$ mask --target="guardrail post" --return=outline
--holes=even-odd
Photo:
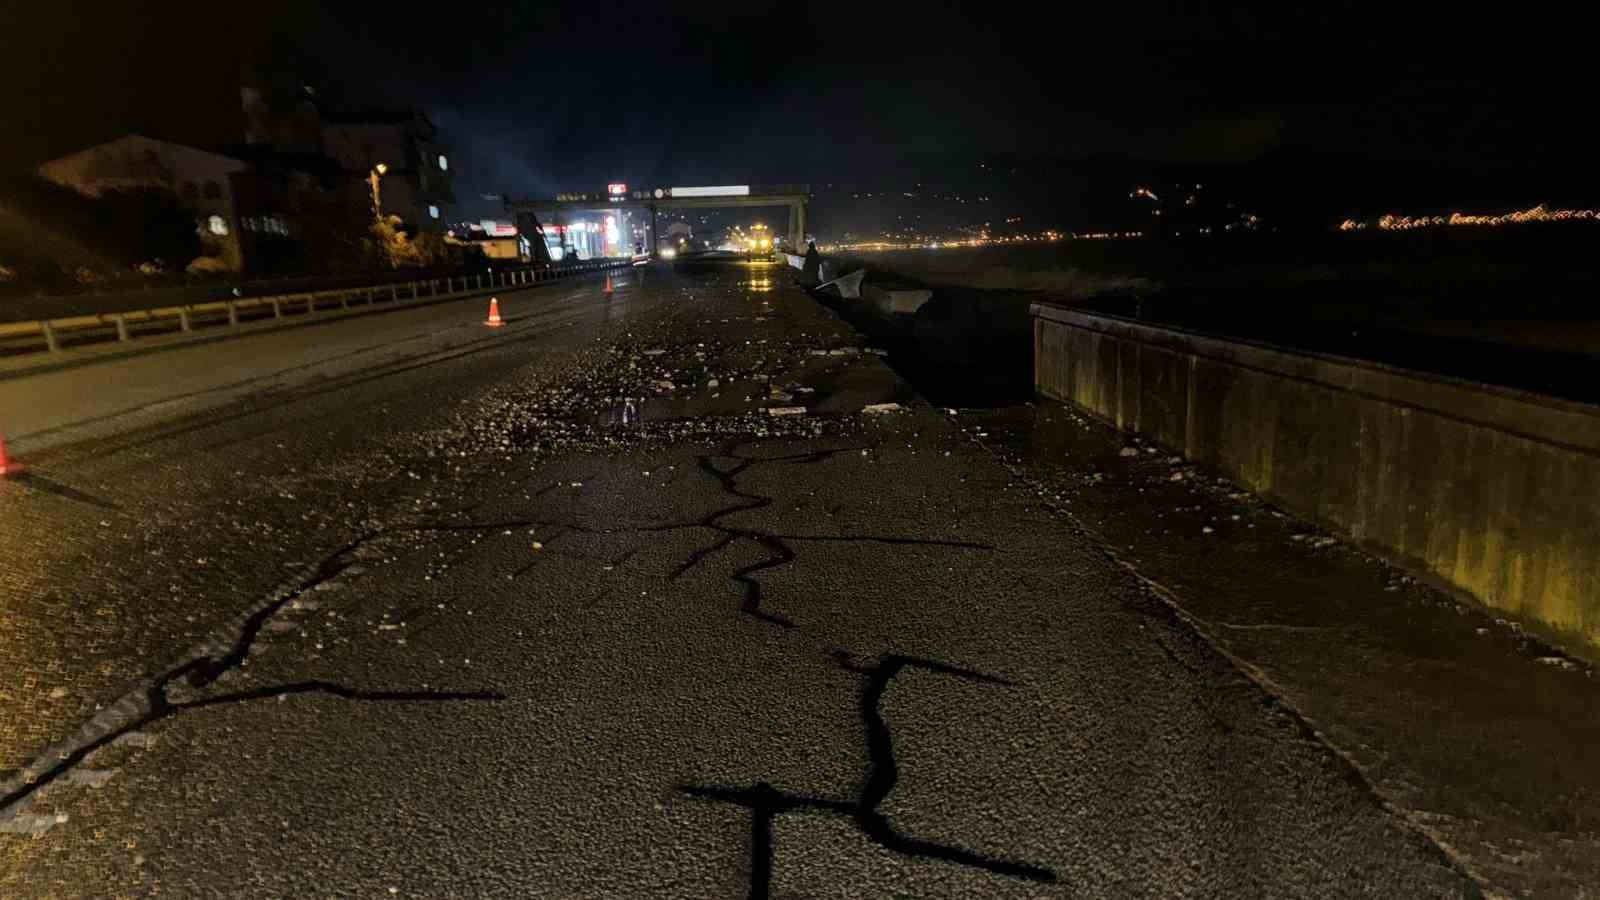
[[[126,342],[130,340],[129,334],[126,321],[126,316],[123,314],[117,314],[114,318],[117,331],[117,338],[119,342]]]
[[[398,285],[390,284],[390,295],[391,301],[396,302],[398,301]]]
[[[339,295],[340,306],[342,310],[349,310],[349,294],[342,291]]]
[[[187,333],[193,331],[190,311],[188,307],[181,307],[178,311],[181,331]]]
[[[309,293],[305,295],[306,307],[306,312],[309,314],[315,312],[315,295]]]
[[[45,338],[47,349],[51,353],[60,352],[60,349],[54,329],[50,322],[47,320],[41,322],[41,329]]]
[[[227,313],[229,326],[238,326],[238,315],[237,306],[234,301],[230,300],[225,303]]]
[[[420,291],[419,282],[414,281],[410,283],[412,295],[412,299],[418,299],[420,296]]]
[[[367,286],[365,293],[365,301],[369,306],[374,303],[376,288],[372,286]]]
[[[279,319],[283,318],[281,303],[281,298],[277,297],[270,298],[273,311],[273,316],[275,319]]]

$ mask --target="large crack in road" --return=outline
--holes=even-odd
[[[133,691],[85,726],[74,738],[50,749],[5,784],[0,799],[0,822],[25,815],[30,802],[50,785],[66,777],[94,753],[131,734],[188,711],[297,694],[317,693],[357,702],[433,702],[500,701],[506,696],[488,691],[373,690],[324,680],[305,680],[228,693],[182,699],[173,698],[174,690],[205,691],[245,662],[267,622],[305,594],[345,574],[356,565],[355,553],[381,536],[369,531],[326,556],[306,575],[277,592],[271,600],[248,616],[231,642],[220,648],[213,641],[192,657],[159,674],[146,685]]]
[[[794,811],[814,810],[848,816],[870,841],[905,856],[939,860],[1025,880],[1055,882],[1056,873],[1045,867],[982,855],[963,848],[917,838],[898,831],[878,808],[900,780],[889,729],[879,706],[889,683],[906,668],[1001,686],[1014,686],[1010,681],[934,660],[895,654],[877,656],[874,665],[857,664],[847,650],[820,644],[817,649],[837,661],[840,666],[865,678],[859,700],[870,767],[857,798],[841,800],[784,793],[765,781],[748,787],[679,785],[681,793],[742,806],[751,810],[750,898],[768,898],[772,879],[772,824],[777,816]],[[744,489],[739,478],[760,465],[813,465],[843,454],[861,453],[871,448],[851,446],[778,456],[755,456],[739,453],[748,438],[733,439],[716,451],[695,456],[699,470],[714,479],[733,502],[697,518],[634,526],[596,526],[566,519],[526,518],[476,523],[416,524],[409,527],[418,531],[474,532],[539,527],[562,529],[550,541],[569,533],[610,535],[654,533],[701,529],[717,532],[717,539],[689,553],[668,575],[669,582],[681,577],[740,540],[750,542],[769,553],[765,559],[734,569],[728,577],[741,587],[740,614],[786,630],[798,630],[796,622],[763,609],[759,574],[787,566],[801,557],[790,543],[861,543],[997,551],[990,543],[869,534],[792,534],[727,523],[729,516],[769,508],[777,498]]]
[[[858,665],[843,650],[832,653],[842,667],[865,677],[861,698],[861,712],[870,766],[858,796],[849,801],[784,793],[765,781],[745,788],[714,785],[681,785],[678,790],[688,795],[744,807],[751,811],[750,898],[769,898],[773,871],[773,822],[781,814],[810,810],[849,817],[866,838],[889,850],[909,857],[935,859],[1030,881],[1056,882],[1056,873],[1049,868],[982,855],[963,848],[916,838],[897,830],[879,808],[900,780],[889,727],[881,712],[881,700],[891,681],[908,667],[932,673],[1003,686],[1013,686],[1013,682],[936,661],[899,655],[881,656],[874,665]]]

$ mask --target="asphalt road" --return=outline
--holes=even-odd
[[[10,782],[0,823],[0,894],[7,896],[1476,896],[1479,888],[1432,842],[1393,813],[1340,754],[1224,657],[1087,535],[1050,509],[938,410],[922,405],[858,337],[770,268],[732,267],[651,275],[605,302],[594,284],[566,295],[572,314],[485,341],[284,384],[162,417],[116,420],[99,434],[39,452],[35,480],[0,484],[0,534],[17,563],[4,570],[0,663],[25,677],[0,697]],[[905,408],[874,416],[861,407],[890,401]]]

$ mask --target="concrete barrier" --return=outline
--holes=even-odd
[[[866,283],[861,286],[861,296],[880,312],[886,315],[903,314],[914,314],[932,298],[933,292],[929,289],[916,288],[892,283]]]
[[[1388,366],[1211,336],[1044,304],[1033,305],[1036,390],[1175,449],[1293,511],[1345,532],[1360,542],[1424,569],[1493,607],[1514,613],[1594,652],[1600,645],[1600,408]]]

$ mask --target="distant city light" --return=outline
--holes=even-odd
[[[1066,233],[1049,230],[1036,234],[951,240],[943,239],[914,239],[902,241],[890,241],[886,240],[819,244],[819,249],[827,252],[850,251],[937,250],[1018,244],[1054,242],[1069,238],[1080,239],[1130,238],[1142,236],[1142,232]]]
[[[627,185],[624,183],[611,183],[607,185],[608,194],[615,196],[625,195],[627,192]]]
[[[1348,219],[1344,220],[1338,228],[1342,231],[1360,230],[1372,227],[1382,230],[1409,230],[1419,228],[1439,226],[1499,226],[1537,222],[1575,221],[1600,219],[1600,210],[1547,209],[1542,203],[1532,208],[1501,215],[1478,215],[1455,212],[1447,216],[1428,216],[1414,217],[1390,214],[1380,217],[1375,223]]]

